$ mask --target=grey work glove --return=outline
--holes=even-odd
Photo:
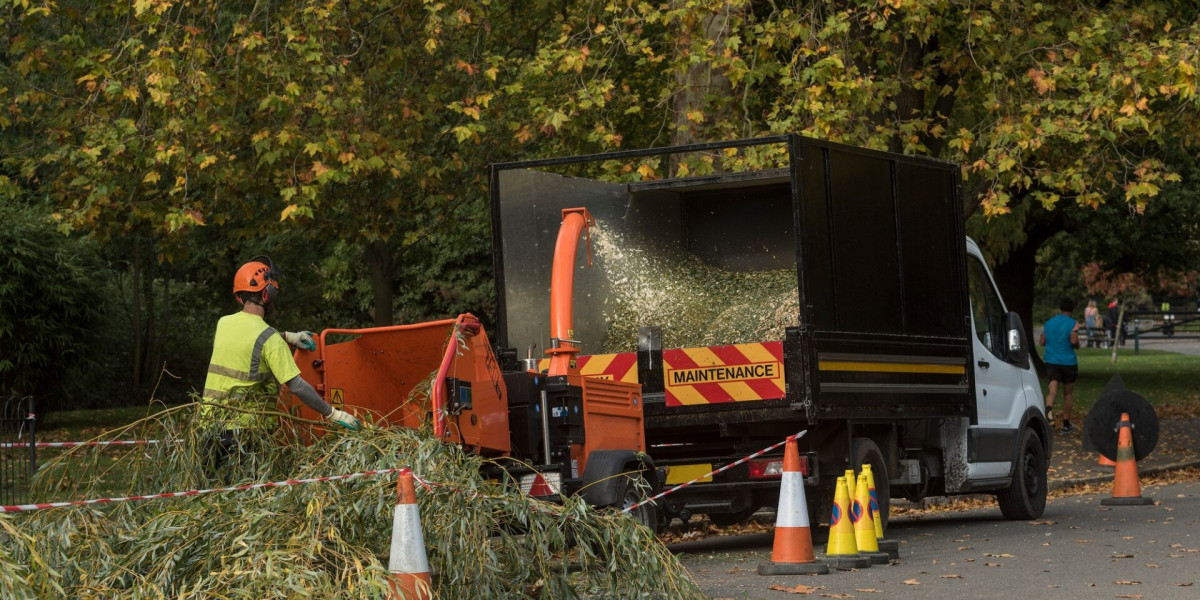
[[[352,431],[358,431],[361,427],[359,421],[352,415],[334,407],[331,412],[325,417],[326,420],[341,426]]]
[[[312,332],[303,331],[301,332],[284,332],[283,336],[286,342],[293,347],[300,348],[310,351],[314,351],[316,347]]]

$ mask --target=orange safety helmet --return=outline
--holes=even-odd
[[[277,296],[279,289],[278,280],[281,274],[274,266],[271,260],[265,256],[256,256],[239,268],[235,275],[233,285],[233,292],[235,296],[240,292],[262,292],[262,304],[269,304]]]

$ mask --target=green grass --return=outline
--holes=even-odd
[[[145,406],[53,412],[45,415],[37,431],[37,440],[41,442],[131,439],[140,437],[135,430],[115,435],[107,432],[129,425],[165,408],[160,404]],[[131,483],[123,459],[132,453],[145,451],[140,447],[111,447],[107,448],[80,448],[75,450],[50,448],[37,449],[37,457],[40,468],[60,457],[68,456],[67,479],[78,481],[98,477],[98,491],[104,496],[123,495],[129,492]],[[85,499],[72,495],[63,485],[60,495],[47,498],[26,498],[35,502]],[[28,490],[20,490],[24,495],[28,495]],[[164,491],[148,489],[144,492]]]
[[[1113,375],[1120,374],[1126,388],[1143,396],[1153,405],[1161,418],[1179,418],[1200,415],[1200,356],[1193,356],[1164,351],[1143,349],[1135,356],[1131,343],[1120,349],[1117,362],[1112,363],[1112,350],[1089,348],[1077,350],[1079,358],[1079,376],[1075,388],[1074,412],[1081,415],[1091,408]],[[1043,394],[1047,392],[1048,381],[1042,378]],[[1061,407],[1061,399],[1055,403]]]

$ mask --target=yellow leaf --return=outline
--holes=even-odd
[[[312,169],[314,176],[319,177],[332,169],[319,161],[315,161],[313,164]]]
[[[200,162],[198,167],[202,170],[207,167],[217,162],[217,157],[210,155],[208,155]]]
[[[142,182],[148,184],[152,184],[157,183],[160,179],[160,174],[156,171],[152,170],[145,175]]]
[[[694,110],[686,113],[686,118],[690,121],[697,123],[701,123],[704,121],[705,117],[704,113],[699,110]]]
[[[656,176],[654,170],[649,164],[643,164],[638,167],[637,172],[641,175],[643,179],[652,179]]]
[[[96,79],[96,74],[90,73],[80,77],[76,81],[77,84],[86,82],[91,81]]]
[[[282,210],[281,213],[280,221],[287,220],[299,207],[295,204],[290,204]]]

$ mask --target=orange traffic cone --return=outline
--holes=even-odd
[[[1133,443],[1132,424],[1127,413],[1122,413],[1121,419],[1118,425],[1118,446],[1114,480],[1113,497],[1101,500],[1101,505],[1107,505],[1125,506],[1153,504],[1153,499],[1142,497]]]
[[[1100,467],[1108,468],[1112,468],[1116,466],[1116,462],[1106,457],[1100,453],[1097,465]]]
[[[433,596],[427,558],[416,498],[413,473],[406,469],[400,472],[397,487],[398,504],[395,508],[389,562],[389,571],[391,571],[389,600],[431,600]]]
[[[829,573],[829,567],[825,564],[816,562],[812,543],[808,511],[797,443],[792,438],[786,443],[774,540],[771,562],[758,564],[758,574],[763,575],[823,574]]]
[[[851,505],[848,492],[847,478],[844,476],[837,479],[834,502],[830,519],[829,539],[827,544],[825,561],[832,567],[843,569],[870,567],[871,562],[869,557],[859,556],[853,526],[851,520]]]

